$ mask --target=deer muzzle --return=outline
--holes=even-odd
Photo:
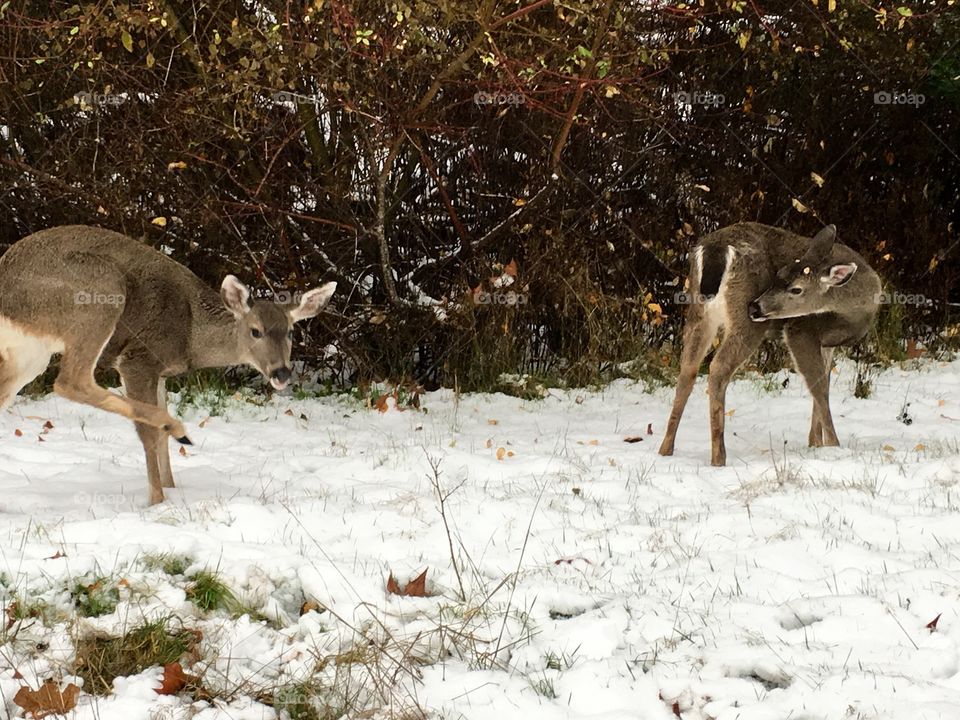
[[[273,371],[273,372],[270,376],[270,384],[277,390],[283,390],[290,382],[292,375],[290,368],[286,367],[280,367]]]
[[[748,314],[751,320],[755,322],[762,322],[768,319],[756,300],[749,302],[748,309]]]

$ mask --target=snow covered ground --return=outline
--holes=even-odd
[[[186,418],[196,446],[172,457],[178,485],[162,506],[147,508],[144,460],[133,429],[127,420],[57,398],[19,401],[0,417],[0,575],[3,604],[42,602],[57,612],[12,622],[0,639],[0,700],[5,718],[23,714],[11,700],[23,684],[70,680],[75,643],[89,633],[115,635],[148,619],[171,616],[203,637],[185,666],[217,697],[157,696],[158,668],[115,681],[111,696],[82,695],[71,718],[275,718],[283,702],[263,703],[313,677],[325,688],[328,707],[315,717],[392,717],[495,718],[799,720],[863,718],[960,718],[960,491],[960,362],[887,370],[875,378],[872,399],[852,398],[853,367],[843,364],[835,377],[832,408],[843,448],[807,449],[810,402],[796,375],[739,380],[728,393],[728,468],[710,468],[704,383],[690,400],[673,459],[656,455],[673,392],[620,381],[601,391],[553,391],[542,401],[440,391],[422,397],[423,411],[373,411],[346,397],[303,401],[279,397],[262,406],[237,401],[222,418],[194,410]],[[216,571],[254,616],[200,612],[184,595],[192,573],[204,567]],[[95,618],[77,617],[68,592],[77,577],[115,582],[121,599],[114,612]],[[391,572],[402,585],[426,569],[428,597],[400,597],[385,590]],[[192,559],[186,575],[168,575],[148,560],[173,553]],[[300,614],[303,601],[317,602],[323,611]]]

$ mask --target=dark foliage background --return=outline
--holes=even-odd
[[[334,337],[341,352],[333,362],[344,379],[413,377],[423,382],[485,388],[503,372],[533,372],[580,384],[610,373],[620,360],[662,363],[682,313],[672,301],[685,268],[684,254],[699,235],[739,220],[756,220],[812,233],[824,222],[837,223],[842,240],[860,250],[898,292],[924,295],[931,303],[887,306],[880,325],[895,342],[944,336],[960,283],[960,10],[954,0],[872,4],[845,0],[703,0],[699,3],[521,0],[404,2],[164,0],[132,3],[9,0],[0,4],[0,251],[29,232],[63,223],[90,223],[116,229],[168,250],[214,286],[229,271],[265,291],[298,291],[330,278],[340,283],[333,313],[311,326],[298,353],[318,364]]]

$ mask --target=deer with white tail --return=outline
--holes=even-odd
[[[709,366],[708,384],[712,466],[726,465],[724,434],[726,389],[734,373],[756,350],[765,336],[780,332],[814,400],[808,444],[814,447],[839,445],[829,406],[829,389],[834,347],[857,343],[866,335],[880,305],[881,280],[857,252],[836,241],[836,228],[829,224],[812,239],[758,223],[740,223],[704,236],[691,255],[680,371],[673,406],[659,453],[672,456],[678,427],[701,364],[721,327],[724,336]]]
[[[166,406],[166,378],[202,368],[248,365],[262,373],[276,390],[283,389],[292,379],[290,363],[294,323],[317,315],[337,289],[333,281],[303,294],[297,304],[282,305],[269,300],[254,300],[248,288],[231,274],[223,280],[219,294],[178,262],[140,242],[113,231],[84,226],[64,226],[41,231],[18,241],[0,259],[0,411],[11,403],[21,389],[44,371],[54,354],[62,354],[53,391],[64,397],[133,419],[146,456],[150,505],[164,500],[163,488],[174,487],[169,455],[168,435],[183,444],[191,444],[183,424],[168,413]],[[96,367],[115,367],[124,383],[125,398],[100,387],[93,377]]]

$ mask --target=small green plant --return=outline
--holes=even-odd
[[[558,696],[552,679],[545,676],[532,681],[531,684],[536,693],[548,699],[556,699]]]
[[[162,618],[130,630],[120,637],[113,638],[93,637],[82,638],[77,642],[75,660],[73,672],[84,679],[83,690],[98,695],[110,694],[114,678],[137,674],[150,667],[166,665],[177,661],[198,642],[198,632],[185,629],[171,630],[169,618]]]
[[[273,694],[272,702],[274,708],[281,717],[288,716],[290,720],[323,720],[327,713],[322,714],[317,701],[318,690],[309,680],[304,682],[278,687]]]
[[[547,669],[554,670],[561,670],[561,658],[553,652],[548,652],[545,656],[545,665]]]
[[[114,612],[119,601],[119,591],[115,582],[106,577],[86,577],[75,580],[69,592],[74,606],[83,617],[99,617]]]
[[[143,559],[143,564],[147,570],[156,571],[161,571],[166,574],[174,577],[184,575],[193,562],[192,558],[187,556],[169,553],[146,555]]]
[[[186,589],[186,597],[203,611],[223,610],[232,613],[242,610],[242,606],[232,591],[221,581],[216,573],[206,570],[198,571],[192,578],[192,582]]]
[[[888,303],[881,306],[872,329],[870,346],[875,356],[875,361],[886,362],[899,362],[907,359],[906,345],[904,339],[906,334],[905,329],[906,322],[904,305],[897,303]]]
[[[47,613],[48,607],[46,603],[40,600],[34,599],[30,599],[20,596],[16,596],[11,598],[6,606],[5,612],[8,620],[13,622],[36,618],[44,618]]]

